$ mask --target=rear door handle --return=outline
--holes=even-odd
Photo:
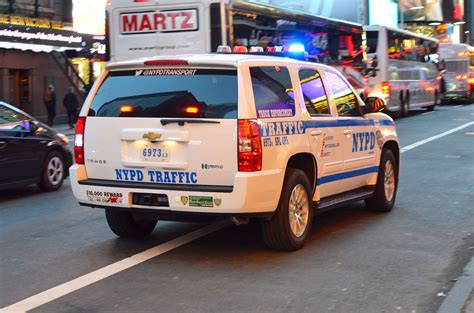
[[[0,141],[0,149],[2,149],[6,147],[7,143],[8,142],[2,141]]]
[[[318,136],[322,134],[322,130],[313,130],[309,133],[313,136]]]
[[[344,129],[344,134],[347,135],[349,135],[353,133],[353,129],[346,129],[345,131]]]

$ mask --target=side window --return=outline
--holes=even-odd
[[[30,119],[27,117],[0,104],[0,133],[6,133],[22,131],[30,131],[31,126]]]
[[[352,91],[347,82],[336,73],[332,71],[329,70],[325,71],[329,87],[332,91],[336,104],[339,116],[361,116],[357,103],[357,97]]]
[[[323,85],[322,80],[318,71],[311,69],[303,69],[299,71],[299,78],[303,95],[304,101],[307,109],[311,116],[323,115],[330,114],[330,110],[328,101],[326,93]]]
[[[252,81],[252,85],[258,118],[269,118],[290,117],[295,115],[295,107],[293,89],[289,72],[286,67],[272,66],[266,67],[251,67],[250,72]]]

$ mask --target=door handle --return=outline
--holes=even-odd
[[[6,147],[7,143],[8,142],[2,141],[0,141],[0,149],[2,149]]]
[[[322,134],[322,130],[313,130],[309,133],[313,136],[318,136]]]
[[[353,133],[353,129],[346,129],[345,131],[344,129],[344,134],[347,135],[349,135]]]

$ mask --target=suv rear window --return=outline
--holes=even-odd
[[[145,118],[149,117],[166,118],[237,118],[237,105],[238,101],[237,82],[237,70],[202,69],[149,69],[151,70],[111,71],[100,87],[92,102],[88,116],[111,117],[128,117]]]

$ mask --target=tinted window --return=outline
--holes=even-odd
[[[379,32],[377,31],[367,31],[366,33],[368,53],[376,53],[378,41],[378,36]]]
[[[31,126],[30,119],[26,116],[8,108],[0,104],[0,132],[4,132],[9,131],[7,132],[18,131],[30,131]]]
[[[328,81],[329,88],[332,90],[336,104],[339,116],[360,116],[357,104],[357,98],[345,80],[336,73],[332,71],[326,71],[326,77]]]
[[[260,118],[273,118],[294,116],[295,112],[295,108],[292,85],[289,72],[286,67],[270,66],[272,67],[254,67],[250,68],[254,96],[257,112],[257,116]]]
[[[153,69],[149,70],[123,71],[111,72],[102,84],[93,100],[89,114],[91,116],[124,117],[153,117],[220,118],[237,118],[237,72],[233,70],[186,69]]]
[[[325,91],[322,82],[322,80],[317,70],[304,69],[299,71],[299,78],[304,99],[306,107],[308,111],[311,115],[330,114],[329,105]]]

